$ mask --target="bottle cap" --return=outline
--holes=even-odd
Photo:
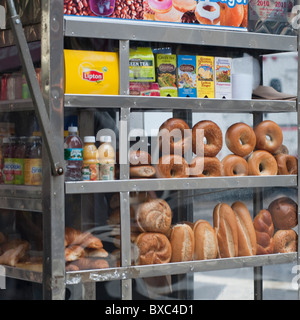
[[[87,143],[95,143],[95,137],[93,136],[85,136],[84,138],[84,142]]]
[[[100,136],[100,142],[111,142],[112,141],[111,136]]]
[[[68,126],[68,131],[71,132],[76,132],[76,134],[78,129],[77,126],[70,126],[69,128]]]

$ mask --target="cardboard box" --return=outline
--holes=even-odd
[[[158,85],[159,85],[160,95],[163,96],[178,97],[177,83],[176,85],[177,70],[176,55],[172,54],[156,54],[156,74]]]
[[[179,97],[197,97],[197,67],[196,56],[184,55],[179,55],[177,58],[177,64],[178,66],[177,71],[177,75],[178,93]]]
[[[208,56],[197,56],[197,97],[200,98],[213,98],[215,97],[214,88],[214,57]]]
[[[155,67],[154,56],[151,47],[138,47],[136,48],[130,48],[129,57],[129,78],[131,82],[155,82]]]
[[[64,50],[65,62],[65,93],[70,94],[96,94],[119,95],[119,77],[118,54],[113,52],[82,51],[80,50]]]
[[[222,99],[231,99],[232,97],[232,80],[231,76],[232,64],[232,60],[231,58],[219,57],[215,57],[215,98]]]

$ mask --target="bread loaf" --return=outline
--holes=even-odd
[[[174,226],[173,225],[171,233],[170,240],[170,241],[172,249],[172,255],[171,262],[177,262],[188,261],[193,260],[194,248],[194,234],[192,228],[187,224],[178,224]]]
[[[235,214],[237,222],[238,238],[238,256],[251,256],[256,254],[256,235],[251,216],[247,207],[243,202],[236,201],[231,206]]]
[[[228,204],[224,203],[219,203],[221,204],[216,205],[213,211],[213,225],[215,229],[217,237],[218,243],[218,256],[222,258],[236,257],[238,254],[238,238],[237,223],[235,215],[232,209]]]
[[[217,237],[215,231],[208,221],[200,219],[195,222],[194,227],[195,248],[194,253],[194,259],[197,260],[216,259],[218,252],[218,244]]]
[[[255,217],[253,222],[256,234],[257,244],[257,249],[256,254],[259,255],[265,254],[269,254],[273,253],[274,249],[273,237],[274,233],[274,227],[271,215],[269,211],[265,209],[262,209]]]

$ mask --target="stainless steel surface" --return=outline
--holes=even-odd
[[[219,270],[242,268],[260,266],[264,266],[274,264],[283,264],[293,262],[297,259],[297,253],[290,253],[288,254],[277,254],[258,256],[221,259],[217,259],[194,261],[175,263],[135,266],[97,270],[91,270],[76,272],[67,272],[66,279],[67,284],[75,284],[83,282],[97,281],[106,281],[121,280],[137,278],[143,278],[157,276],[180,274]]]
[[[34,107],[33,103],[31,99],[18,99],[20,100],[16,100],[8,101],[9,100],[1,101],[0,99],[0,111],[3,112],[11,112],[30,111],[34,111]]]
[[[125,40],[134,40],[161,42],[171,43],[190,44],[207,45],[233,47],[255,49],[277,50],[286,51],[297,51],[297,41],[295,36],[281,36],[266,34],[258,34],[246,32],[240,32],[201,27],[198,25],[187,25],[183,26],[179,24],[160,23],[148,21],[134,21],[118,19],[102,19],[100,18],[94,19],[82,17],[78,18],[71,16],[64,16],[65,23],[64,32],[65,36],[78,37],[103,38],[107,38]],[[98,26],[104,24],[104,29]]]
[[[84,181],[72,182],[65,182],[65,188],[66,194],[98,193],[111,192],[124,192],[128,191],[132,192],[141,191],[179,190],[199,189],[236,188],[268,187],[274,187],[278,186],[287,187],[297,187],[297,175],[291,175],[289,176],[270,176],[266,177],[260,176],[234,177],[220,177],[198,178],[159,179],[142,179],[134,180],[136,179],[125,180],[85,182]]]
[[[42,55],[41,59],[42,79],[42,88],[43,96],[47,110],[47,115],[53,136],[48,136],[49,142],[56,147],[59,152],[57,155],[59,164],[63,162],[63,135],[64,129],[63,95],[64,91],[62,70],[64,65],[63,52],[63,2],[60,0],[42,0]],[[48,156],[47,152],[43,152],[43,195],[42,199],[43,207],[43,240],[44,244],[43,261],[43,298],[51,300],[63,300],[65,296],[65,262],[64,241],[65,215],[64,176],[56,176],[52,175],[51,161]]]
[[[100,100],[98,95],[75,95],[65,94],[64,104],[65,108],[85,108],[85,106],[89,106],[89,108],[117,108],[121,106],[134,109],[148,109],[152,111],[157,110],[157,111],[179,109],[190,109],[196,112],[219,112],[238,113],[261,112],[297,112],[296,101],[255,100],[234,100],[212,99],[169,97],[152,97],[130,96],[122,95],[118,96],[102,95]]]

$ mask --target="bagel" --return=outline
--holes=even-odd
[[[291,230],[280,230],[276,231],[273,237],[274,243],[274,253],[286,253],[297,252],[298,242],[298,236],[296,232],[294,230],[290,229]]]
[[[190,164],[190,177],[218,177],[222,175],[222,167],[221,163],[219,159],[215,157],[197,157],[193,158]]]
[[[298,161],[296,157],[291,155],[281,153],[274,156],[277,162],[278,170],[278,174],[280,175],[284,175],[297,174],[298,172]]]
[[[268,152],[273,153],[282,145],[283,140],[283,136],[282,131],[279,125],[274,122],[270,120],[266,120],[259,123],[256,127],[255,125],[254,130],[256,137],[256,149],[268,151]]]
[[[225,176],[247,176],[248,174],[248,162],[243,158],[239,156],[230,154],[232,155],[228,155],[222,159],[221,163],[222,167],[222,175]]]
[[[248,159],[248,174],[251,175],[259,176],[264,175],[276,175],[278,170],[277,163],[273,155],[270,153],[266,151],[261,150],[257,150],[252,153]]]
[[[212,121],[208,120],[202,120],[195,124],[192,129],[192,149],[193,153],[199,156],[214,157],[218,154],[221,149],[223,145],[223,137],[222,132],[218,125]],[[203,141],[201,132],[205,138],[206,142]],[[199,131],[203,129],[203,132]]]
[[[229,150],[233,153],[239,156],[244,157],[250,154],[254,150],[256,143],[256,136],[253,129],[248,125],[244,123],[239,122],[232,125],[227,129],[225,136],[225,142]]]
[[[159,160],[157,165],[156,166],[156,177],[159,178],[184,178],[189,176],[189,166],[187,162],[184,158],[179,155],[163,155]]]

